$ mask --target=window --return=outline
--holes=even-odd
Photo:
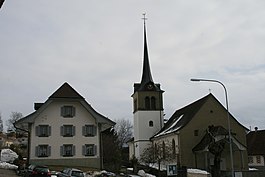
[[[174,160],[176,156],[176,154],[175,141],[176,140],[172,139],[172,153]]]
[[[153,121],[149,121],[149,127],[153,127],[154,125],[153,126]]]
[[[260,164],[261,162],[261,156],[256,156],[257,163]]]
[[[156,109],[156,101],[155,97],[151,97],[151,109],[154,110]]]
[[[199,132],[199,130],[194,130],[194,136],[198,136]]]
[[[150,110],[150,98],[149,97],[145,97],[145,108],[146,110]]]
[[[95,156],[96,154],[96,149],[97,151],[96,146],[97,145],[91,144],[86,144],[82,147],[83,155],[86,156]]]
[[[249,156],[248,159],[248,163],[253,164],[254,160],[253,162],[253,156]]]
[[[61,116],[66,118],[70,118],[75,116],[75,107],[71,106],[65,106],[61,107]]]
[[[68,157],[76,155],[75,154],[75,146],[71,144],[63,144],[65,145],[61,146],[61,156]]]
[[[50,156],[51,152],[51,147],[47,145],[38,145],[40,146],[36,146],[36,151],[35,152],[37,157],[46,157]]]
[[[36,136],[43,137],[47,137],[51,135],[51,126],[47,125],[38,125],[40,126],[36,126]]]
[[[97,128],[96,126],[92,125],[85,125],[85,127],[84,125],[82,129],[83,135],[84,136],[88,136],[89,137],[96,136]]]
[[[75,135],[75,126],[71,125],[65,125],[61,126],[61,136],[67,137],[71,137]]]
[[[167,158],[166,157],[166,151],[165,142],[163,141],[162,145],[163,155],[163,159]]]

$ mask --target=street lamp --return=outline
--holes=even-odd
[[[232,177],[234,177],[234,169],[233,158],[232,145],[231,132],[230,123],[230,119],[228,107],[228,100],[227,91],[225,85],[221,82],[217,80],[209,79],[201,79],[193,78],[189,80],[192,81],[201,82],[199,81],[208,82],[214,82],[219,84],[224,88],[225,94],[226,107],[227,111],[227,115],[228,127],[229,139],[230,155],[231,165],[231,169]]]

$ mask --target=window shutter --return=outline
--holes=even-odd
[[[64,107],[61,107],[61,116],[64,116]]]
[[[48,146],[47,155],[47,156],[51,156],[51,146]]]
[[[93,147],[94,154],[92,155],[96,155],[97,153],[97,146],[95,144]]]
[[[75,136],[75,126],[72,126],[72,136]]]
[[[75,156],[75,147],[76,146],[72,145],[72,155]]]
[[[40,134],[40,127],[38,126],[36,126],[36,136],[39,136]]]
[[[64,154],[64,146],[60,146],[60,155],[63,156]]]
[[[38,157],[39,155],[39,146],[36,146],[35,149],[35,156]]]
[[[93,135],[96,136],[97,134],[97,126],[93,126]]]
[[[86,126],[82,126],[82,135],[85,136],[86,136]]]
[[[86,146],[84,144],[82,147],[82,155],[85,156],[86,154]]]
[[[75,107],[72,107],[72,115],[74,118],[76,110]]]
[[[48,126],[48,136],[51,136],[51,126]]]
[[[60,132],[61,136],[64,136],[64,126],[62,126],[60,127],[61,131]]]

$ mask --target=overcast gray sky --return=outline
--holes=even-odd
[[[143,28],[142,13],[147,12],[147,34],[150,60],[153,78],[156,83],[160,83],[164,92],[164,105],[166,118],[170,117],[176,110],[212,92],[221,103],[225,104],[224,90],[219,84],[203,82],[198,83],[190,82],[190,78],[199,78],[216,79],[224,83],[228,91],[229,108],[231,112],[238,121],[248,128],[257,126],[261,129],[265,129],[265,10],[265,0],[206,0],[202,1],[194,0],[118,0],[75,0],[24,0],[22,1],[6,1],[0,11],[0,111],[4,122],[8,119],[12,111],[20,112],[25,116],[34,111],[33,102],[45,102],[51,94],[66,81],[83,96],[97,111],[113,120],[123,118],[133,119],[132,104],[133,83],[140,82],[142,69],[143,45]]]

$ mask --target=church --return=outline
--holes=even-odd
[[[215,96],[211,93],[178,110],[165,122],[164,116],[163,99],[163,95],[164,91],[159,83],[155,83],[152,77],[148,54],[146,23],[144,17],[144,38],[143,65],[141,81],[138,83],[134,83],[134,90],[132,95],[133,107],[133,124],[134,128],[133,137],[128,143],[129,149],[129,159],[136,158],[140,161],[147,148],[154,147],[154,154],[161,144],[162,149],[162,153],[169,152],[171,157],[170,159],[164,158],[163,165],[174,164],[178,166],[185,166],[189,168],[197,168],[211,171],[217,156],[212,150],[215,145],[221,145],[219,156],[220,164],[220,169],[225,172],[231,171],[231,169],[238,170],[247,170],[248,166],[246,142],[246,136],[248,129],[238,122],[234,116],[229,112],[231,133],[233,159],[231,160],[229,145],[229,138],[227,120],[227,110],[218,100]]]

